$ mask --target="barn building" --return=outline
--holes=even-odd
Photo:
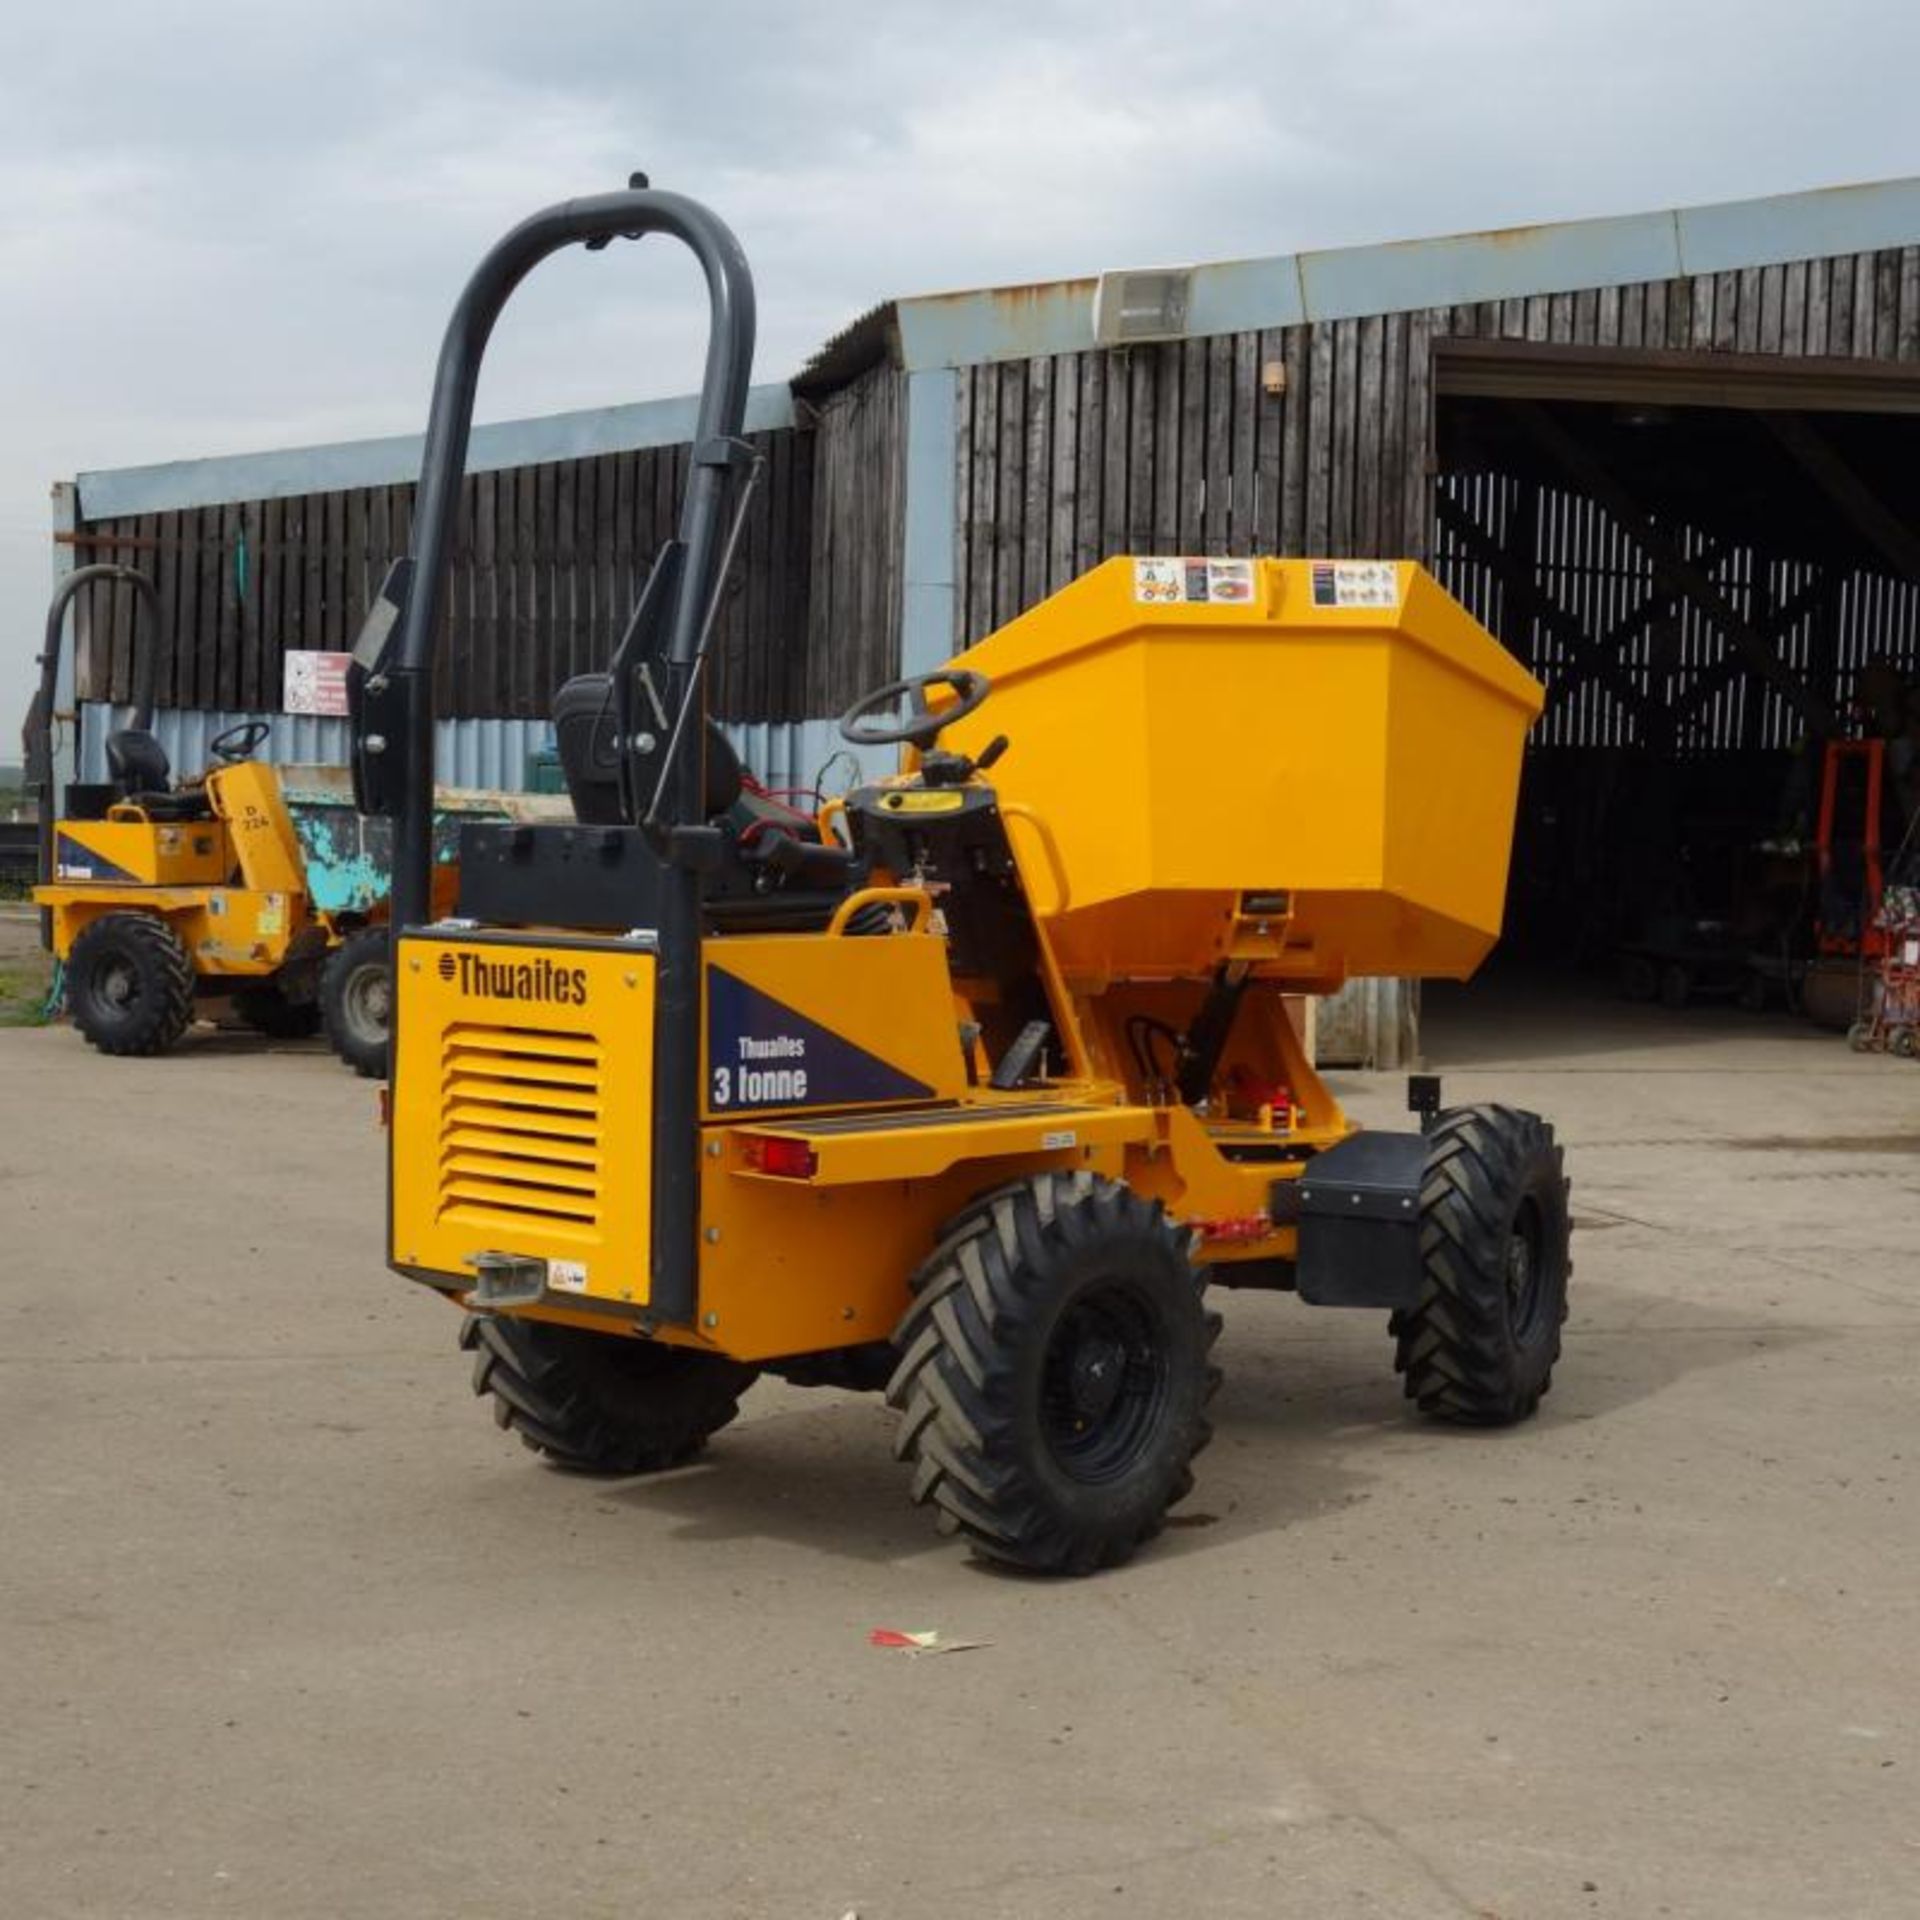
[[[1406,555],[1423,560],[1550,687],[1549,707],[1529,749],[1507,945],[1556,969],[1599,967],[1663,917],[1750,914],[1789,881],[1754,873],[1756,850],[1806,831],[1809,742],[1843,729],[1864,680],[1914,676],[1920,597],[1920,179],[1510,231],[888,301],[858,318],[791,380],[753,389],[748,427],[769,458],[718,642],[715,705],[767,776],[784,786],[846,781],[830,719],[868,685],[939,661],[1113,553]],[[160,629],[137,647],[130,595],[104,588],[80,599],[75,685],[85,774],[142,660],[154,671],[160,736],[176,764],[192,765],[208,733],[244,714],[276,715],[272,751],[286,760],[342,759],[345,723],[282,714],[286,654],[349,647],[373,587],[406,540],[419,442],[395,439],[86,474],[55,488],[55,566],[112,558],[151,569],[160,587]],[[543,741],[552,688],[607,656],[679,497],[693,403],[666,399],[479,430],[463,501],[443,673],[442,779],[516,787]],[[1363,1007],[1364,1052],[1389,1064],[1412,1044],[1413,997],[1387,989]]]

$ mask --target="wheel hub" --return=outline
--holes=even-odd
[[[1043,1367],[1042,1421],[1054,1459],[1077,1480],[1094,1485],[1122,1477],[1133,1468],[1159,1428],[1170,1392],[1163,1328],[1149,1300],[1126,1283],[1110,1283],[1089,1290],[1068,1309],[1052,1333]]]
[[[138,998],[138,982],[134,969],[123,963],[116,963],[102,970],[99,983],[100,996],[117,1010],[124,1010]]]
[[[1126,1355],[1122,1341],[1103,1329],[1085,1335],[1073,1356],[1069,1376],[1069,1404],[1076,1415],[1092,1424],[1109,1414],[1125,1383]]]
[[[1530,1204],[1523,1207],[1513,1223],[1507,1241],[1504,1270],[1510,1331],[1517,1340],[1530,1335],[1540,1305],[1542,1266],[1540,1222]]]
[[[354,979],[349,990],[352,1015],[356,1023],[365,1028],[384,1032],[390,1027],[392,987],[384,969],[369,969]]]

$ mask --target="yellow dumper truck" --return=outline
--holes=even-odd
[[[1542,690],[1419,566],[1393,561],[1113,558],[935,672],[877,690],[842,722],[850,741],[902,749],[900,770],[787,827],[737,825],[741,769],[703,723],[701,661],[756,458],[739,436],[754,320],[748,268],[727,228],[695,202],[643,189],[566,203],[519,226],[483,262],[449,326],[435,389],[411,555],[397,564],[354,669],[362,803],[395,816],[396,1019],[387,1222],[393,1268],[460,1307],[477,1388],[528,1444],[561,1466],[632,1473],[682,1462],[728,1421],[756,1373],[886,1390],[913,1498],[986,1558],[1044,1572],[1087,1573],[1133,1554],[1190,1488],[1216,1382],[1214,1287],[1289,1289],[1307,1303],[1384,1311],[1409,1396],[1435,1417],[1501,1424],[1533,1413],[1558,1358],[1569,1268],[1568,1182],[1550,1125],[1503,1105],[1439,1109],[1437,1082],[1415,1079],[1418,1131],[1359,1131],[1312,1069],[1282,1003],[1364,973],[1467,975],[1498,932],[1521,751]],[[435,919],[428,896],[432,644],[481,351],[511,287],[556,247],[646,232],[687,243],[706,272],[714,329],[680,537],[660,558],[611,673],[563,688],[555,716],[576,822],[466,828],[455,914]]]

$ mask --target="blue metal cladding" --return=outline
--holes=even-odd
[[[956,501],[955,486],[956,375],[951,369],[933,368],[910,374],[907,386],[901,673],[912,674],[937,669],[951,653],[954,622]]]
[[[770,788],[782,791],[838,793],[864,779],[893,771],[897,755],[891,750],[851,749],[839,737],[835,719],[815,719],[796,722],[721,723],[747,768]],[[261,756],[280,766],[346,767],[349,747],[348,721],[340,718],[160,708],[154,715],[154,732],[177,775],[198,771],[209,763],[208,742],[224,728],[258,717],[272,727]],[[510,793],[526,792],[529,759],[553,742],[549,723],[524,719],[448,719],[436,723],[436,780],[442,787]],[[80,780],[96,782],[106,779],[104,744],[107,733],[128,723],[130,709],[86,703]]]

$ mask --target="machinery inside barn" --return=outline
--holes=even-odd
[[[1453,589],[1553,686],[1552,704],[1533,745],[1508,917],[1508,953],[1563,971],[1613,975],[1630,998],[1800,1006],[1825,1024],[1844,1028],[1867,1010],[1884,891],[1905,877],[1919,789],[1912,743],[1920,733],[1912,650],[1920,609],[1911,395],[1861,368],[1799,368],[1783,382],[1777,361],[1730,355],[1705,380],[1688,354],[1535,352],[1474,344],[1442,356],[1438,406],[1437,564]]]

